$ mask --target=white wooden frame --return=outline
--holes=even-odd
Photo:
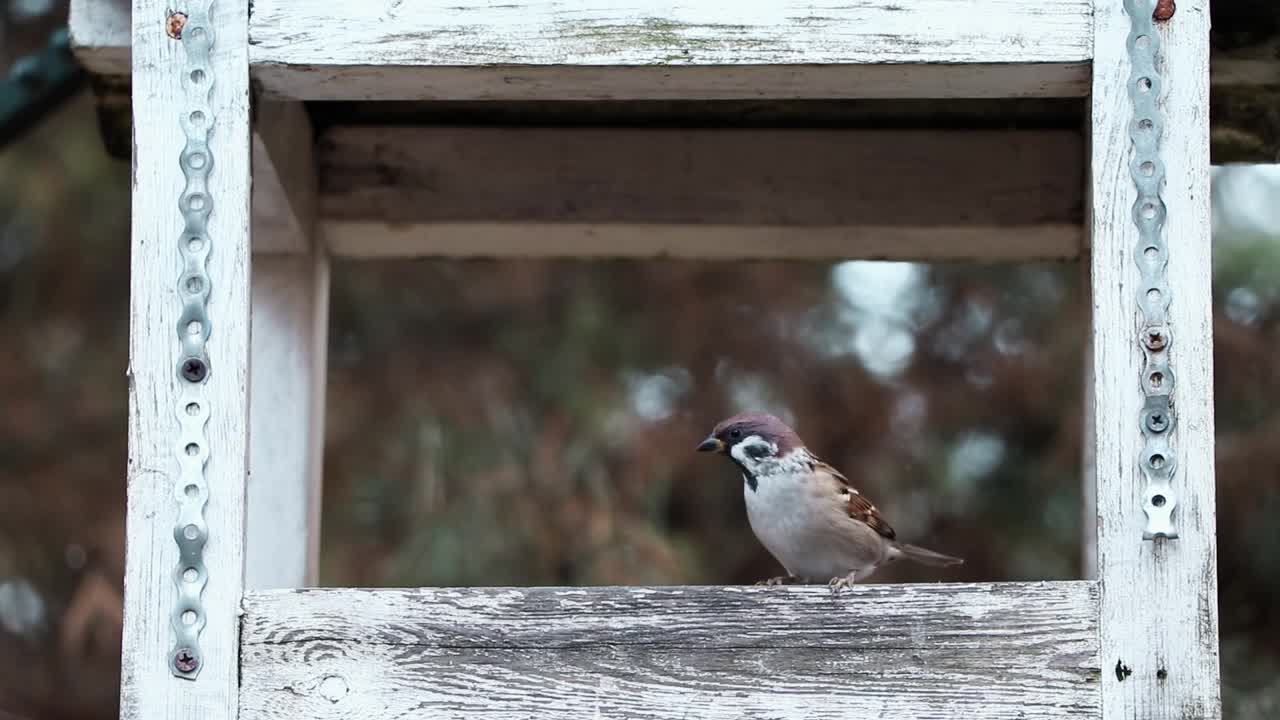
[[[346,717],[767,717],[1220,717],[1214,524],[1209,252],[1207,0],[1183,0],[1162,33],[1170,286],[1177,390],[1178,540],[1143,541],[1135,284],[1124,15],[1120,0],[1068,0],[1058,3],[855,0],[816,16],[797,3],[663,3],[641,0],[625,13],[586,3],[397,0],[387,4],[256,0],[215,0],[212,286],[209,546],[204,668],[195,682],[168,673],[173,566],[176,258],[181,47],[165,35],[168,3],[133,0],[132,18],[117,0],[74,0],[71,25],[76,51],[100,74],[132,66],[135,137],[130,386],[130,461],[122,716],[219,718]],[[442,254],[742,257],[1085,258],[1093,307],[1086,471],[1096,491],[1096,578],[1072,582],[863,586],[836,597],[823,588],[292,589],[315,583],[329,248],[350,257]],[[973,135],[837,132],[608,131],[608,143],[547,174],[548,150],[596,141],[574,130],[333,129],[317,147],[301,101],[329,99],[963,97],[1087,96],[1091,112],[1087,147],[1063,133]],[[391,147],[400,177],[427,162],[455,178],[454,189],[432,194],[410,182],[335,184],[328,168],[360,168],[379,147]],[[511,195],[539,188],[545,200],[522,209],[462,191],[466,168],[486,153],[509,158]],[[853,198],[847,208],[830,205],[860,189],[838,160],[891,171],[874,178],[894,194],[917,191],[926,171],[943,177],[905,207]],[[1075,191],[1030,172],[1019,141],[1057,168],[1081,169]],[[618,208],[620,219],[551,207],[545,199],[564,192],[595,193],[595,207]],[[620,165],[648,208],[627,207],[599,187],[601,178]],[[683,175],[643,148],[703,157]],[[1019,200],[962,214],[982,193],[1010,193]],[[756,149],[761,163],[733,163],[721,177],[704,169]],[[772,199],[759,189],[781,178],[803,190]],[[702,188],[726,177],[747,178],[718,199]],[[1062,214],[1074,191],[1088,208],[1085,219]],[[837,158],[826,165],[795,162],[808,148]],[[933,149],[922,159],[904,151],[922,144]],[[925,222],[937,204],[953,214]]]

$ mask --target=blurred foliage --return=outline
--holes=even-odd
[[[768,409],[793,421],[810,446],[847,473],[881,506],[903,537],[967,557],[966,566],[945,573],[902,566],[881,573],[878,582],[1079,578],[1080,574],[1081,347],[1088,330],[1077,265],[925,265],[882,263],[751,263],[512,261],[419,261],[336,264],[332,296],[322,580],[328,586],[749,583],[779,571],[747,529],[738,476],[723,461],[694,454],[693,447],[720,417],[747,407]],[[81,98],[0,157],[0,709],[40,720],[107,720],[116,716],[125,472],[129,168],[105,159],[89,98]],[[1280,325],[1280,237],[1276,232],[1231,230],[1216,237],[1215,280],[1221,624],[1226,717],[1238,720],[1280,718],[1280,533],[1271,510],[1280,510],[1276,339]]]

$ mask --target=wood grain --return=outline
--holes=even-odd
[[[266,92],[299,99],[570,99],[848,97],[958,97],[1081,96],[1087,91],[1092,9],[1088,0],[1041,3],[1001,0],[962,3],[951,0],[858,0],[819,7],[794,0],[743,0],[731,6],[709,0],[676,4],[646,0],[626,4],[524,0],[496,4],[479,0],[398,0],[375,3],[318,3],[311,0],[257,0],[251,22],[252,59]]]
[[[817,587],[510,588],[386,590],[327,589],[249,593],[244,604],[242,718],[353,718],[454,717],[798,718],[819,715],[910,718],[991,718],[1096,716],[1099,703],[1096,624],[1096,586],[1087,582],[859,586],[839,597]]]
[[[1208,3],[1203,0],[1182,0],[1172,20],[1161,24],[1164,132],[1160,154],[1167,168],[1163,197],[1168,209],[1165,231],[1169,247],[1168,284],[1172,293],[1170,361],[1176,380],[1174,402],[1179,417],[1172,439],[1178,469],[1172,483],[1178,500],[1172,517],[1180,536],[1173,540],[1143,541],[1145,481],[1138,466],[1143,441],[1139,430],[1141,359],[1138,343],[1137,270],[1133,255],[1138,236],[1131,212],[1136,193],[1129,169],[1131,105],[1125,91],[1130,70],[1126,48],[1129,20],[1116,0],[1099,0],[1096,13],[1097,43],[1092,110],[1091,207],[1093,324],[1094,432],[1097,492],[1098,576],[1102,589],[1101,618],[1103,714],[1104,719],[1211,720],[1221,717],[1219,667],[1215,524],[1208,105]]]
[[[238,605],[242,595],[245,483],[248,466],[248,404],[250,253],[249,223],[250,199],[249,77],[246,34],[247,0],[216,0],[210,19],[215,41],[211,56],[213,130],[209,142],[213,161],[208,186],[213,205],[209,221],[209,377],[202,389],[211,413],[206,429],[209,457],[205,474],[210,498],[203,512],[210,536],[203,553],[209,579],[202,598],[208,622],[200,638],[204,658],[198,679],[189,680],[172,677],[168,665],[174,635],[170,619],[177,595],[173,578],[179,555],[175,541],[179,390],[177,377],[180,261],[178,246],[184,225],[177,205],[184,182],[178,159],[186,141],[178,119],[188,100],[180,81],[187,64],[184,48],[164,33],[169,5],[162,0],[133,1],[133,86],[134,132],[129,381],[129,451],[121,699],[121,717],[128,720],[174,717],[234,720],[238,685]]]
[[[1080,134],[1069,131],[933,131],[708,129],[363,127],[341,126],[328,130],[320,140],[321,206],[326,242],[337,255],[363,257],[434,254],[738,257],[1055,258],[1076,256],[1080,242],[1084,147]]]

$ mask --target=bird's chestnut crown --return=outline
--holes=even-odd
[[[804,444],[793,430],[775,416],[766,413],[750,412],[736,415],[722,421],[715,427],[710,435],[696,448],[700,452],[714,452],[733,455],[734,448],[745,443],[743,450],[756,457],[767,455],[779,457]]]

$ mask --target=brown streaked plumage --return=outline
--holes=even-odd
[[[961,564],[963,560],[898,541],[896,533],[871,501],[861,494],[845,475],[810,452],[796,432],[779,419],[764,412],[740,413],[717,424],[709,437],[698,446],[698,451],[724,453],[742,470],[748,517],[755,534],[787,571],[787,577],[771,579],[768,583],[826,580],[839,588],[868,576],[880,567],[903,558],[934,567]]]

